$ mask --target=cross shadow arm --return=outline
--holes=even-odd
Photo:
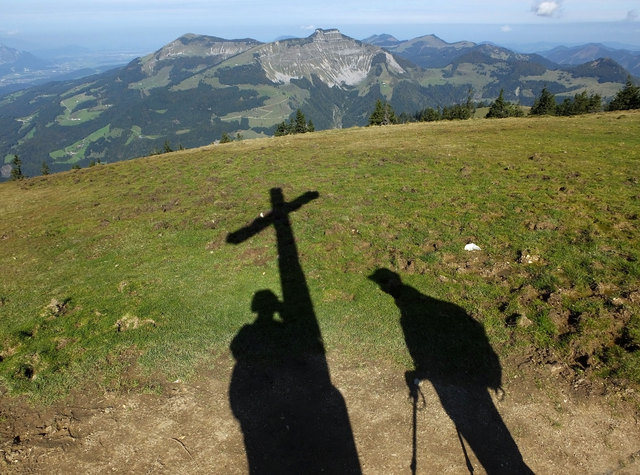
[[[319,198],[319,193],[316,191],[308,191],[286,205],[286,212],[289,213],[295,211],[304,205],[315,199]],[[276,207],[276,200],[282,197],[281,191],[277,199],[275,194],[272,189],[272,204]]]
[[[283,198],[281,189],[274,187],[271,191],[271,198],[273,210],[264,216],[256,218],[253,222],[246,226],[241,228],[234,232],[228,234],[226,238],[226,242],[232,244],[240,244],[263,230],[274,223],[274,213],[286,215],[302,207],[302,206],[319,197],[318,191],[308,191],[289,203],[285,203]]]
[[[273,217],[272,213],[269,213],[263,217],[256,218],[252,223],[233,232],[228,234],[225,241],[230,244],[240,244],[263,230],[273,223]]]

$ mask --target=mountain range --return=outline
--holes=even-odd
[[[109,70],[127,63],[136,56],[129,53],[115,53],[95,52],[79,47],[71,47],[31,52],[23,51],[0,44],[0,96],[38,85],[45,84],[52,81],[60,81],[76,79]]]
[[[32,54],[28,52],[22,51],[2,45],[0,45],[0,75],[3,76],[9,73],[20,73],[35,68],[41,68],[46,65],[46,62],[36,57]]]
[[[456,58],[481,45],[472,42],[464,41],[453,43],[448,43],[433,35],[429,35],[409,40],[399,40],[389,34],[382,34],[372,36],[362,41],[383,47],[408,59],[423,67],[444,67]],[[520,55],[520,58],[527,58],[531,61],[540,63],[552,68],[562,65],[579,65],[600,59],[607,58],[615,61],[633,75],[640,76],[640,51],[632,51],[624,49],[614,49],[598,43],[591,43],[583,45],[570,47],[558,46],[552,49],[540,51],[535,54],[526,55]],[[509,50],[497,47],[508,54]]]
[[[630,73],[612,59],[596,59],[577,65],[560,65],[540,54],[520,54],[495,45],[466,42],[448,43],[432,35],[401,42],[388,35],[378,35],[359,41],[332,30],[317,30],[307,38],[296,38],[266,43],[251,39],[229,40],[210,36],[186,34],[147,56],[135,59],[125,66],[79,79],[57,82],[22,90],[0,98],[0,157],[4,158],[3,176],[7,177],[14,154],[21,156],[24,174],[37,176],[44,161],[53,172],[68,169],[75,165],[85,166],[92,162],[108,162],[127,159],[172,147],[195,147],[215,142],[223,133],[251,137],[272,135],[277,125],[299,109],[320,129],[365,125],[377,99],[389,101],[397,112],[414,113],[424,108],[450,105],[466,101],[471,92],[474,101],[493,101],[503,88],[505,99],[530,105],[544,86],[561,99],[585,90],[610,99],[623,85]]]
[[[48,69],[49,65],[46,61],[39,58],[30,53],[5,46],[0,44],[0,95],[8,93],[35,84],[35,80],[32,72],[37,71],[45,75],[44,71]]]
[[[559,46],[550,50],[539,52],[540,55],[560,65],[577,65],[600,58],[609,58],[615,61],[626,69],[632,74],[636,76],[640,76],[640,53],[622,49],[615,49],[607,47],[601,44],[592,43],[590,44],[572,47]]]

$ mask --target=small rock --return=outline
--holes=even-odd
[[[611,301],[611,303],[615,306],[620,307],[624,306],[624,301],[622,298],[618,297],[614,297]]]
[[[53,298],[49,304],[43,309],[41,316],[58,317],[64,314],[66,310],[67,303],[58,301],[57,299]]]
[[[155,327],[157,323],[152,319],[140,319],[136,316],[131,315],[127,313],[114,324],[117,332],[122,332],[131,329],[136,329],[144,325],[148,325],[149,324]]]
[[[551,373],[554,374],[555,374],[563,370],[563,365],[559,363],[554,363],[556,364],[551,364],[549,367]]]
[[[469,251],[478,251],[482,249],[474,243],[469,243],[465,245],[464,250]]]
[[[540,261],[540,256],[533,254],[531,254],[529,250],[524,250],[519,252],[518,263],[523,264],[532,264]]]
[[[524,316],[520,316],[517,321],[517,326],[522,328],[526,328],[532,325],[533,323],[532,321],[525,316],[523,315]]]

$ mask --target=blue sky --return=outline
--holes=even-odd
[[[187,32],[218,36],[231,39],[250,37],[263,41],[271,41],[282,36],[308,36],[316,28],[338,28],[346,35],[359,39],[378,33],[390,33],[401,40],[432,33],[449,42],[462,40],[489,41],[512,47],[522,44],[522,50],[537,44],[577,44],[591,42],[618,43],[640,47],[640,0],[449,0],[445,2],[370,0],[332,0],[297,2],[278,0],[262,1],[246,0],[3,0],[0,10],[0,42],[16,47],[37,49],[72,44],[95,48],[125,49],[151,51]]]

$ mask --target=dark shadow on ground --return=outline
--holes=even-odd
[[[456,426],[461,445],[461,456],[465,459],[468,471],[474,471],[465,451],[470,447],[487,473],[522,474],[533,473],[524,462],[517,446],[491,399],[488,389],[501,392],[501,368],[498,357],[490,345],[483,327],[460,307],[451,303],[429,297],[402,282],[398,274],[387,269],[378,269],[369,278],[378,284],[383,291],[393,297],[401,313],[401,325],[408,350],[414,362],[414,370],[405,375],[414,403],[414,435],[416,422],[415,413],[420,381],[429,380],[437,393],[443,407]],[[411,467],[415,471],[415,455]],[[414,456],[416,442],[414,437]]]
[[[282,302],[271,290],[260,290],[254,294],[251,308],[257,315],[254,323],[245,325],[238,333],[231,344],[231,350],[236,360],[229,391],[231,408],[242,429],[251,474],[362,473],[344,399],[338,390],[332,385],[319,326],[298,253],[289,217],[291,213],[319,196],[317,192],[308,192],[291,202],[285,202],[281,189],[271,189],[272,212],[253,221],[250,225],[226,236],[228,243],[239,244],[272,225],[275,229],[282,289]]]

